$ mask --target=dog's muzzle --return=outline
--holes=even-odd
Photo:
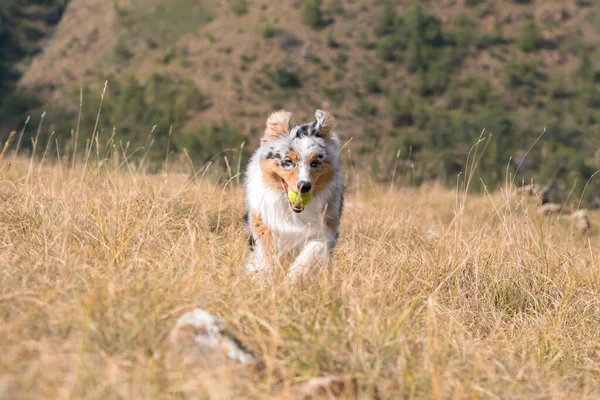
[[[306,207],[302,206],[297,206],[293,204],[288,200],[288,201],[293,212],[297,213],[301,213],[304,209]],[[282,178],[282,180],[283,186],[287,197],[287,194],[289,190],[289,186],[286,181]]]

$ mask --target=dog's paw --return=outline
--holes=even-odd
[[[292,283],[300,281],[304,277],[307,275],[306,272],[306,268],[299,266],[295,266],[289,270],[287,274],[287,280]]]
[[[260,271],[264,269],[264,267],[254,263],[247,263],[244,268],[245,272],[249,274],[256,274],[260,272]]]
[[[325,244],[321,241],[312,241],[307,244],[289,269],[287,276],[290,281],[295,281],[300,280],[308,275],[321,269],[328,264],[329,255]]]
[[[264,286],[268,285],[272,280],[272,274],[268,269],[268,268],[263,265],[253,263],[249,263],[245,265],[244,269],[247,275],[249,275],[252,280],[257,283]]]

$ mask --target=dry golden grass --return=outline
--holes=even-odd
[[[177,175],[153,176],[96,166],[71,170],[65,164],[47,165],[11,158],[0,160],[0,398],[278,398],[294,384],[312,377],[338,374],[359,378],[364,399],[378,393],[383,398],[597,398],[600,394],[600,288],[597,232],[587,237],[573,233],[570,223],[552,217],[542,220],[534,207],[499,194],[471,197],[436,185],[391,191],[355,185],[350,189],[339,242],[330,268],[295,288],[280,278],[267,289],[254,284],[241,272],[247,249],[242,221],[243,192],[232,183],[224,189],[199,180],[188,182]],[[206,376],[189,371],[167,371],[162,343],[178,316],[198,305],[219,316],[265,361],[265,372],[237,377],[235,370]],[[439,237],[427,239],[427,230],[433,229]]]

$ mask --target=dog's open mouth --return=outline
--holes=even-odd
[[[299,206],[292,204],[292,202],[288,200],[292,209],[295,213],[301,213],[304,209],[304,205],[300,206]],[[286,181],[282,178],[282,183],[287,197],[288,194],[289,188],[289,186]]]

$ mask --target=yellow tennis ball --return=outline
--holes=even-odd
[[[305,206],[310,203],[312,199],[312,195],[311,193],[301,194],[301,195],[297,193],[291,189],[289,189],[288,192],[288,198],[291,203],[295,206]]]

